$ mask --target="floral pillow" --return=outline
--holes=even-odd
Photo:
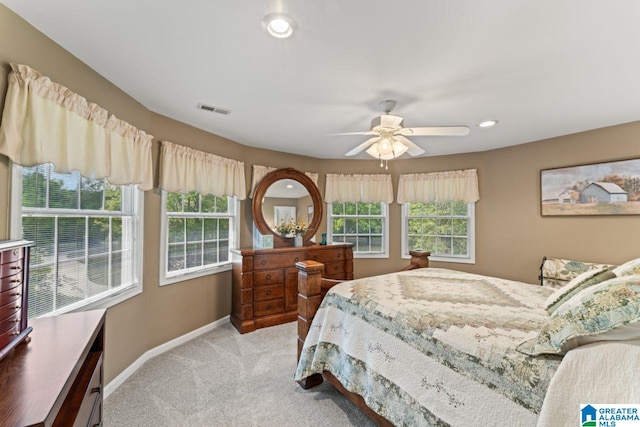
[[[549,258],[545,257],[541,266],[541,273],[540,277],[542,286],[556,288],[561,288],[580,274],[590,270],[592,270],[609,267],[610,265],[570,260],[558,258]]]
[[[620,277],[629,275],[640,274],[640,258],[638,258],[627,262],[615,268],[613,271],[616,276]]]
[[[542,354],[564,354],[572,348],[592,342],[611,340],[626,340],[640,338],[640,274],[621,277],[617,277],[586,288],[576,294],[555,310],[548,320],[542,327],[537,337],[528,340],[518,345],[517,350],[522,353],[534,356]]]
[[[562,304],[570,299],[574,295],[586,288],[610,279],[616,277],[611,268],[607,269],[607,268],[602,267],[595,270],[591,270],[581,273],[567,284],[562,287],[549,296],[545,303],[544,307],[550,315]]]

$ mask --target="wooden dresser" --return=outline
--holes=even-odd
[[[0,426],[100,426],[102,421],[104,332],[105,310],[95,310],[34,319],[30,322],[33,329],[30,343],[16,347],[0,363]]]
[[[22,241],[8,241],[0,242],[0,361],[15,347],[26,339],[32,328],[28,326],[27,305],[29,257],[29,250],[32,242]]]
[[[353,279],[353,253],[351,244],[333,244],[269,249],[244,249],[232,251],[233,271],[232,302],[231,323],[242,333],[250,332],[256,329],[293,321],[297,319],[298,271],[295,264],[300,261],[311,260],[323,263],[325,268],[323,277],[344,280]]]

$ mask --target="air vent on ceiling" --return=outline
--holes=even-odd
[[[229,115],[231,114],[231,110],[213,106],[202,104],[198,104],[197,107],[199,109],[216,113],[224,115]]]

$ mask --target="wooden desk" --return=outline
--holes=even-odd
[[[74,425],[93,426],[102,424],[104,329],[105,310],[95,310],[30,320],[30,324],[33,328],[30,342],[19,345],[0,362],[0,426],[70,426]]]

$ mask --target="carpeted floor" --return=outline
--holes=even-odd
[[[304,391],[293,380],[296,362],[296,322],[258,330],[247,334],[240,335],[231,324],[227,324],[150,360],[104,401],[104,427],[126,426],[139,427],[146,426],[179,427],[198,426],[375,426],[373,422],[328,384]]]

